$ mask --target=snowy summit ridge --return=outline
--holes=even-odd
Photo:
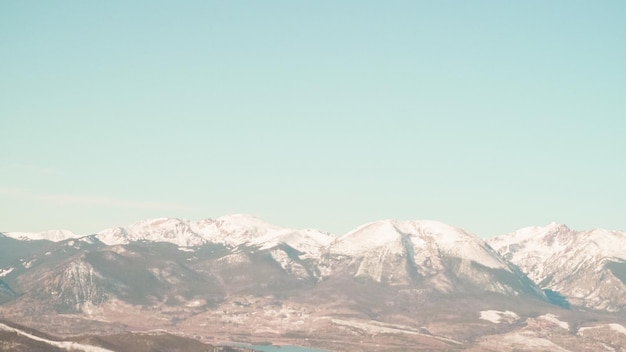
[[[340,254],[353,255],[361,254],[377,250],[384,247],[386,253],[392,253],[405,251],[399,245],[404,241],[410,241],[415,248],[424,249],[428,248],[430,253],[436,252],[462,259],[470,259],[490,268],[501,268],[507,270],[506,264],[494,258],[488,247],[477,237],[459,228],[448,225],[441,222],[429,220],[403,221],[395,220],[383,220],[365,224],[341,237],[332,247],[332,251]]]
[[[63,241],[69,239],[79,238],[84,236],[73,233],[68,230],[50,230],[42,232],[10,232],[2,233],[7,237],[19,240],[23,240],[27,241],[34,240],[47,240],[55,242]]]
[[[267,223],[256,217],[242,214],[235,214],[220,217],[216,219],[206,219],[195,221],[169,218],[146,220],[124,227],[117,227],[100,231],[95,235],[99,240],[108,245],[123,244],[136,241],[169,242],[182,247],[192,247],[210,243],[222,244],[229,247],[236,247],[241,245],[256,246],[264,248],[269,248],[284,243],[304,253],[314,253],[321,247],[331,242],[334,236],[315,230],[298,230],[283,228]]]
[[[201,245],[214,244],[223,246],[230,254],[224,258],[224,263],[247,263],[269,254],[285,271],[294,275],[300,280],[343,280],[347,278],[362,278],[383,284],[433,290],[444,293],[478,290],[494,292],[512,296],[527,294],[543,299],[549,291],[558,293],[568,304],[601,310],[616,311],[626,310],[626,238],[626,233],[599,229],[588,231],[575,231],[562,224],[552,223],[545,226],[527,227],[507,235],[484,240],[460,228],[429,220],[381,220],[362,225],[340,237],[313,229],[302,230],[278,227],[251,215],[236,214],[195,221],[176,218],[159,218],[140,221],[130,225],[110,228],[89,236],[81,236],[66,230],[57,230],[38,233],[8,232],[0,236],[26,241],[41,240],[60,242],[82,237],[109,246],[123,245],[136,242],[159,242],[175,244],[182,251],[196,251]]]
[[[558,292],[566,298],[570,303],[596,309],[614,311],[626,308],[626,277],[622,274],[626,268],[626,233],[621,231],[611,231],[600,229],[585,231],[575,231],[564,225],[553,223],[543,227],[528,227],[509,234],[488,239],[489,244],[505,258],[518,266],[535,282],[542,288]]]
[[[332,276],[334,272],[348,272],[355,277],[368,278],[376,282],[406,287],[423,287],[445,293],[476,289],[490,291],[512,296],[527,294],[543,297],[543,293],[518,270],[503,258],[481,239],[459,228],[435,221],[425,220],[414,221],[382,220],[363,225],[339,238],[326,248],[322,260],[325,275]]]

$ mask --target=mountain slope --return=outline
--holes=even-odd
[[[614,311],[626,309],[626,249],[626,233],[618,231],[610,231],[599,229],[588,231],[574,231],[563,225],[551,224],[544,227],[533,227],[525,228],[510,234],[489,239],[489,244],[503,256],[517,265],[534,281],[542,288],[562,296],[572,305],[601,310]]]
[[[59,243],[44,254],[35,255],[30,261],[35,265],[24,270],[17,280],[19,291],[23,293],[19,300],[43,310],[51,308],[60,313],[76,313],[89,311],[90,308],[117,301],[139,306],[177,305],[200,297],[207,302],[221,300],[222,290],[216,279],[210,274],[200,274],[189,268],[187,263],[191,253],[179,251],[176,247],[168,243],[149,243],[112,246],[103,246],[98,242],[79,249],[71,247],[69,251],[65,243]]]
[[[326,265],[326,275],[332,276],[341,266],[356,277],[366,277],[378,282],[392,285],[421,287],[436,290],[443,293],[452,293],[471,287],[479,291],[486,291],[509,295],[527,294],[542,297],[540,290],[513,266],[501,257],[480,239],[460,229],[434,221],[409,221],[385,220],[364,225],[339,238],[326,249],[323,261]]]

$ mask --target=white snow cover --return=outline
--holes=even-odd
[[[47,240],[55,242],[65,241],[63,240],[78,238],[83,236],[79,235],[67,230],[50,230],[46,231],[37,233],[25,232],[7,232],[3,234],[6,236],[14,239],[21,240]]]
[[[135,241],[169,242],[177,245],[181,248],[198,246],[207,243],[217,243],[233,247],[242,245],[257,246],[263,249],[269,249],[282,243],[286,244],[303,253],[314,254],[318,252],[321,247],[331,242],[336,237],[316,230],[300,230],[288,229],[269,224],[253,216],[240,214],[234,214],[220,217],[216,219],[206,219],[197,221],[169,218],[154,219],[142,221],[128,226],[103,230],[95,235],[98,239],[108,245],[124,244]]]
[[[602,310],[615,311],[626,305],[626,285],[607,268],[607,263],[626,263],[626,233],[621,231],[610,231],[602,229],[596,229],[588,231],[574,231],[563,225],[553,223],[543,227],[528,227],[506,235],[488,239],[488,243],[503,256],[513,262],[535,282],[544,288],[553,290],[567,297],[571,304]]]
[[[141,221],[125,227],[119,227],[102,230],[95,235],[99,240],[108,245],[125,244],[136,241],[168,242],[173,243],[179,246],[194,246],[203,244],[207,241],[192,228],[192,221],[170,218],[160,218]]]
[[[562,352],[573,352],[556,344],[545,337],[541,337],[536,333],[528,331],[514,331],[509,333],[498,335],[484,337],[479,339],[479,345],[486,347],[490,351],[516,351],[520,346],[524,346],[524,351],[539,351]]]
[[[496,268],[510,271],[509,266],[503,261],[479,238],[461,229],[440,222],[428,220],[409,221],[391,220],[383,220],[364,225],[346,234],[333,243],[330,248],[332,253],[353,256],[360,255],[385,248],[386,253],[400,253],[404,250],[401,241],[403,237],[408,238],[417,252],[428,248],[430,253],[440,253],[447,256],[470,260],[490,268]]]
[[[262,236],[248,242],[249,245],[255,245],[260,247],[260,249],[268,249],[276,246],[280,244],[285,244],[301,252],[305,253],[309,256],[314,256],[318,254],[321,248],[331,243],[335,238],[334,236],[312,229],[308,229],[299,231],[287,229],[280,229],[282,230],[271,231]]]
[[[407,221],[393,220],[382,220],[363,225],[332,242],[324,251],[321,273],[323,277],[332,274],[332,268],[338,265],[356,266],[355,277],[366,277],[382,283],[383,278],[391,283],[400,285],[409,284],[415,280],[415,275],[420,275],[428,286],[443,293],[453,292],[455,286],[447,269],[449,265],[455,265],[454,276],[487,291],[501,293],[507,295],[517,295],[525,291],[532,290],[539,295],[543,294],[539,289],[527,283],[519,276],[513,267],[481,239],[461,229],[440,222],[428,220]],[[501,270],[519,278],[513,285],[495,278],[494,273]]]
[[[537,319],[546,321],[558,326],[566,330],[569,330],[569,323],[559,320],[557,315],[552,314],[548,314],[537,317]]]
[[[578,334],[581,335],[586,331],[597,329],[602,329],[607,328],[616,332],[622,334],[626,335],[626,327],[620,324],[615,323],[611,323],[609,324],[605,324],[588,327],[582,327],[578,329]]]
[[[86,352],[112,352],[114,351],[103,348],[90,345],[82,344],[76,342],[64,341],[55,341],[36,336],[18,329],[9,326],[4,324],[0,323],[0,330],[8,331],[13,332],[28,338],[32,340],[39,341],[55,347],[69,350],[74,351],[78,350]]]
[[[622,325],[614,323],[610,323],[612,324],[608,324],[609,328],[619,333],[626,335],[626,327],[625,327]]]
[[[520,319],[520,318],[515,312],[509,311],[505,311],[487,310],[485,311],[481,311],[479,319],[486,320],[496,324],[498,324],[502,322],[511,323]]]
[[[506,256],[510,256],[513,262],[524,267],[531,266],[535,269],[528,273],[532,280],[540,281],[545,278],[544,267],[555,261],[559,263],[571,265],[579,264],[580,260],[589,261],[598,258],[610,258],[626,260],[626,233],[619,231],[609,231],[602,229],[596,229],[588,231],[575,231],[562,224],[552,223],[544,227],[528,227],[509,234],[488,239],[488,243],[496,250]]]
[[[208,243],[215,243],[233,247],[244,245],[269,249],[284,244],[289,246],[302,253],[305,257],[317,255],[322,247],[332,242],[336,236],[313,229],[298,230],[279,227],[265,222],[254,216],[242,214],[232,214],[213,219],[205,219],[196,221],[174,218],[161,218],[144,220],[127,226],[105,229],[97,233],[94,237],[108,245],[119,245],[137,241],[164,242],[172,243],[178,246],[180,250],[187,251],[194,247]],[[5,236],[20,240],[35,240],[44,239],[52,241],[60,241],[77,238],[91,244],[94,240],[92,236],[81,236],[65,230],[53,230],[39,233],[13,232],[4,233]]]

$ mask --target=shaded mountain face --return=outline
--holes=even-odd
[[[489,239],[488,243],[507,259],[519,266],[531,279],[563,304],[608,311],[623,311],[626,307],[626,233],[619,231],[610,231],[599,229],[588,231],[574,231],[563,225],[551,224],[545,227],[529,227],[510,234]]]
[[[15,268],[11,269],[11,264],[24,260],[30,256],[43,250],[47,247],[54,246],[54,243],[48,240],[36,240],[32,241],[15,239],[8,236],[6,234],[0,233],[0,247],[2,250],[2,254],[0,257],[0,277],[4,277],[8,275],[7,270],[15,270]]]
[[[7,284],[4,281],[0,280],[0,304],[7,302],[16,298],[17,298],[18,294]]]
[[[139,306],[176,305],[199,297],[206,302],[213,302],[222,298],[222,290],[215,277],[209,274],[201,274],[187,267],[192,257],[189,252],[179,251],[176,246],[166,243],[135,243],[126,245],[108,246],[96,241],[77,248],[75,240],[61,242],[44,253],[39,253],[27,258],[28,268],[21,262],[16,263],[21,273],[15,280],[21,293],[20,299],[43,310],[52,308],[59,313],[72,313],[83,312],[110,301],[120,301]]]

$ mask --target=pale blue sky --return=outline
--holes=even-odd
[[[387,218],[441,220],[485,237],[554,221],[579,229],[598,227],[626,230],[626,1],[310,1],[7,1],[0,2],[0,231],[37,231],[61,227],[85,234],[151,217],[213,218],[228,213],[251,213],[280,226],[317,228],[339,234],[365,222]]]

